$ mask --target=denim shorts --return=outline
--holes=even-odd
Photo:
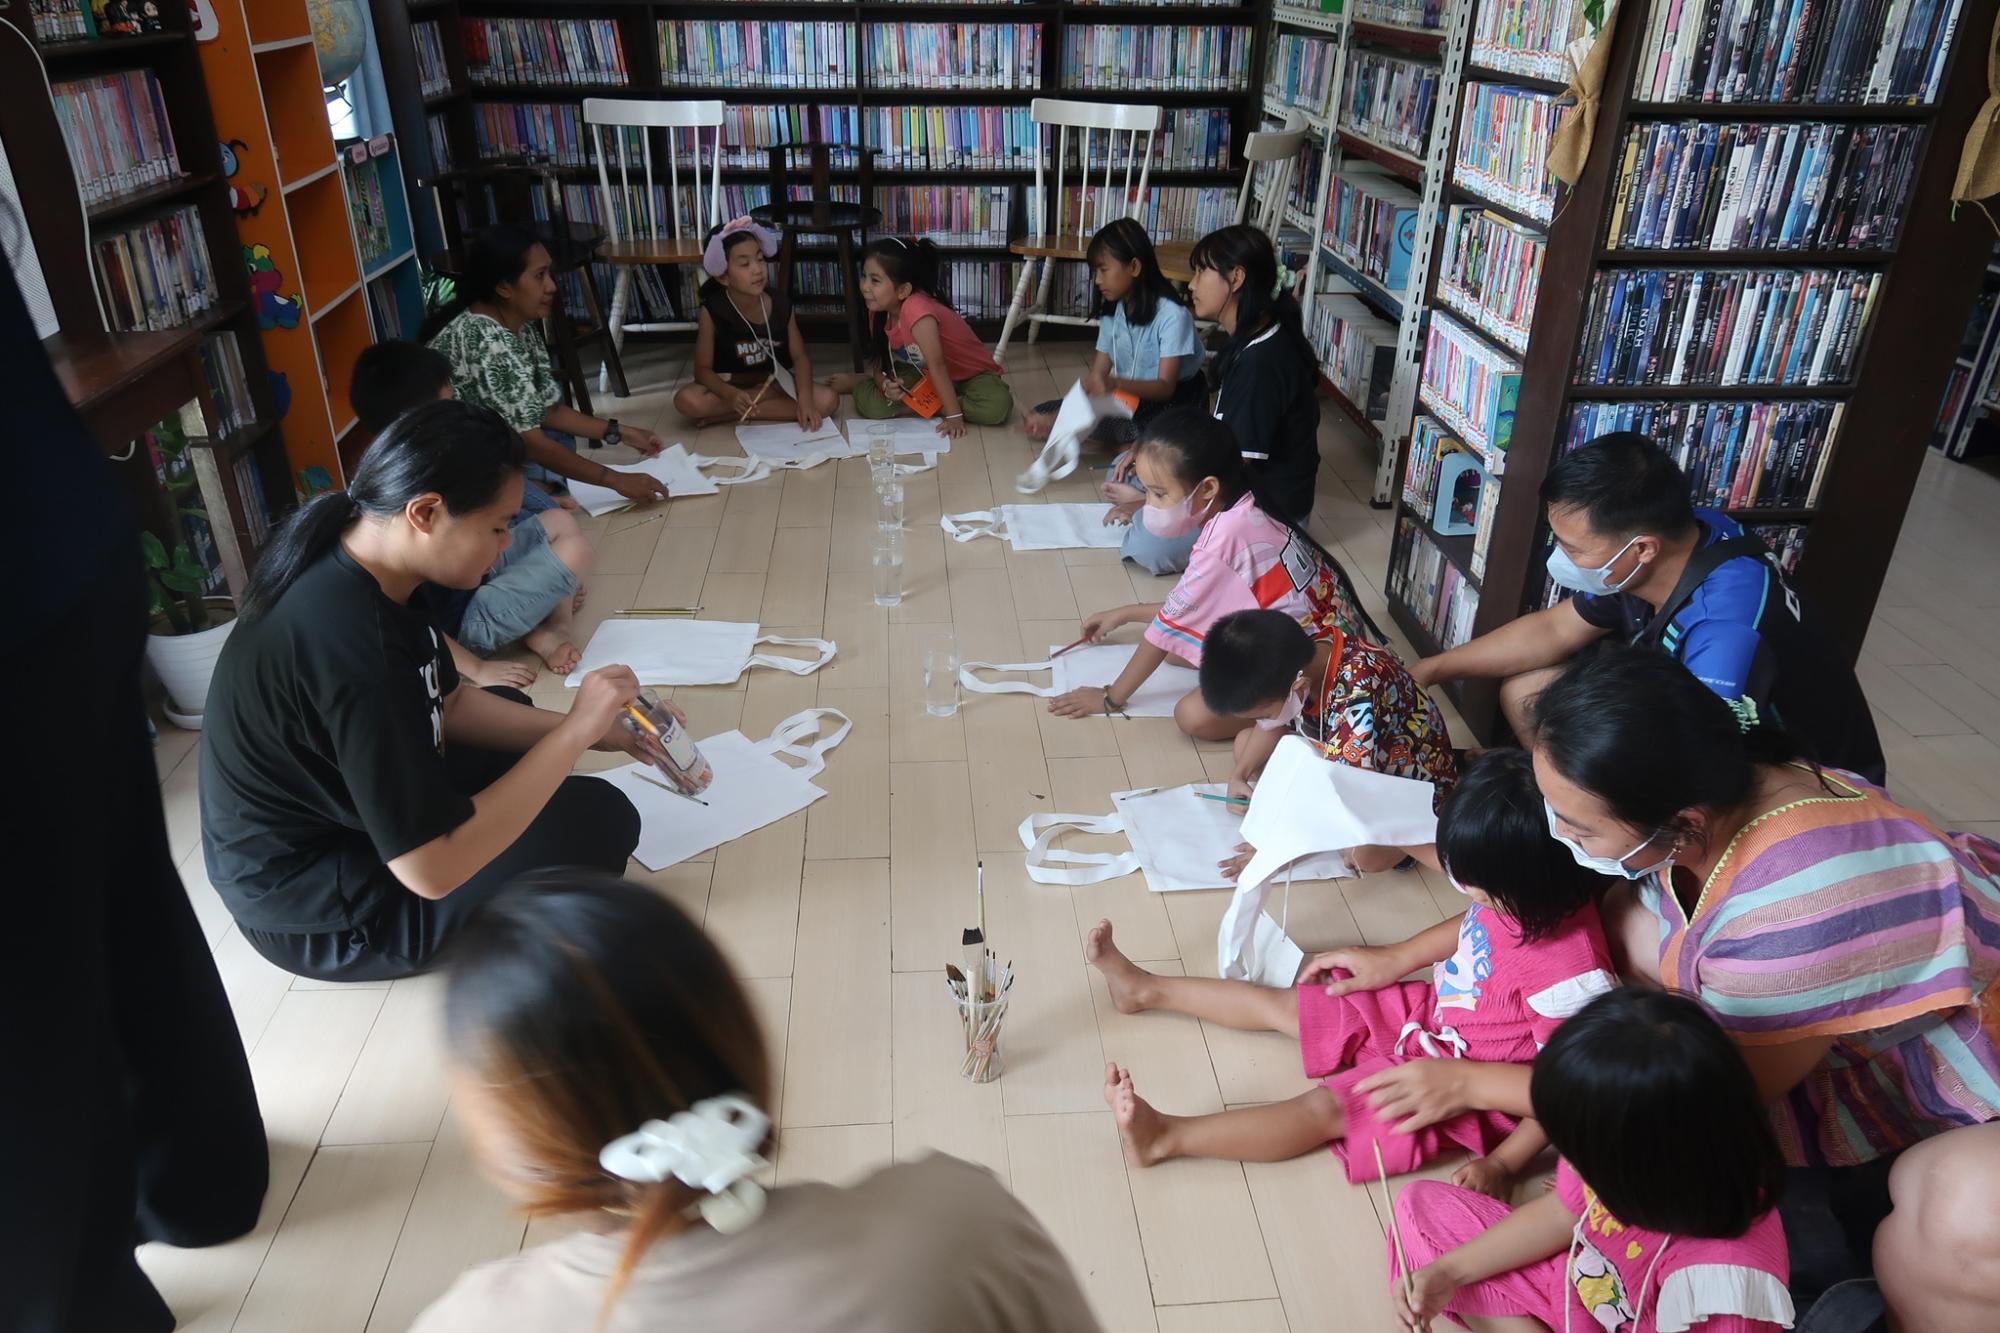
[[[536,518],[513,525],[512,541],[489,576],[471,596],[458,634],[461,644],[482,657],[511,644],[542,623],[564,598],[573,596],[578,585],[577,575],[555,554],[547,528]]]

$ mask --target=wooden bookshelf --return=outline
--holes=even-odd
[[[142,525],[170,547],[184,539],[181,517],[160,488],[147,453],[130,448],[135,438],[191,401],[199,403],[206,434],[192,437],[190,454],[222,572],[232,594],[239,594],[265,534],[297,500],[268,372],[264,344],[254,313],[204,75],[186,6],[161,6],[162,31],[131,36],[39,42],[25,5],[0,16],[27,40],[0,39],[0,130],[21,195],[21,210],[42,265],[60,328],[45,344],[65,390],[122,476]],[[80,188],[50,87],[90,76],[147,71],[157,80],[179,163],[179,177],[78,206]],[[150,332],[108,332],[92,244],[107,235],[192,207],[211,261],[217,300],[175,329]],[[219,331],[235,335],[252,418],[226,435],[199,355],[202,337]]]
[[[474,106],[483,102],[510,101],[574,104],[589,96],[720,99],[734,106],[797,104],[863,108],[886,105],[981,105],[1021,107],[1038,96],[1229,110],[1232,164],[1239,163],[1243,138],[1258,126],[1268,5],[1096,5],[1080,3],[898,3],[891,0],[696,0],[688,4],[655,0],[592,0],[578,4],[508,0],[370,0],[391,104],[416,215],[419,248],[429,252],[452,242],[453,219],[442,217],[424,183],[442,177],[447,169],[431,154],[430,117],[441,117],[453,173],[476,176]],[[836,89],[773,89],[673,86],[661,76],[657,22],[664,19],[818,21],[855,24],[859,43],[854,87]],[[1249,26],[1252,62],[1245,88],[1231,91],[1114,91],[1067,87],[1061,71],[1067,34],[1075,26]],[[1012,88],[970,89],[899,88],[879,82],[870,72],[865,39],[868,28],[914,22],[1036,23],[1042,27],[1041,78]],[[474,84],[468,78],[462,22],[477,18],[608,19],[616,21],[629,79],[627,86]],[[1009,227],[1013,240],[1028,234],[1027,197],[1033,170],[876,169],[871,173],[876,188],[957,184],[1005,186],[1010,190]],[[449,92],[421,94],[414,38],[406,35],[417,22],[436,22],[452,84]],[[1153,186],[1231,189],[1242,179],[1240,165],[1212,170],[1154,170]],[[946,258],[1009,259],[1005,245],[950,245]],[[723,168],[724,184],[764,184],[770,173],[762,166]],[[562,168],[565,178],[595,183],[595,168]],[[982,334],[998,334],[1001,318],[973,319]],[[803,322],[844,327],[845,316],[835,312]],[[833,170],[835,185],[857,181],[855,170]]]
[[[1559,197],[1553,222],[1542,225],[1454,187],[1453,195],[1546,235],[1546,248],[1503,473],[1487,482],[1500,488],[1472,634],[1488,632],[1541,605],[1547,537],[1538,495],[1577,402],[1723,400],[1775,403],[1808,399],[1838,401],[1845,407],[1814,507],[1731,509],[1731,515],[1748,524],[1809,525],[1795,584],[1829,646],[1851,661],[1859,652],[1925,450],[1912,437],[1912,424],[1934,416],[1965,319],[1989,256],[1991,233],[1976,215],[1951,221],[1948,198],[1961,144],[1986,93],[1982,43],[1993,28],[1996,0],[1963,0],[1936,102],[1928,105],[1638,102],[1630,95],[1654,0],[1623,0],[1612,36],[1609,69],[1586,167],[1574,190]],[[1912,122],[1927,130],[1914,180],[1899,209],[1901,228],[1892,246],[1810,250],[1620,250],[1607,240],[1626,130],[1637,123],[1668,120]],[[1588,292],[1598,271],[1641,265],[1705,269],[1818,266],[1878,270],[1882,276],[1848,383],[1805,386],[1577,384],[1571,371],[1588,328]],[[1464,718],[1479,737],[1492,742],[1504,732],[1494,681],[1449,685]],[[1470,578],[1470,555],[1428,531],[1427,516],[1412,512],[1398,489],[1397,510]],[[1391,614],[1423,652],[1441,649],[1405,598],[1391,596]],[[1549,81],[1480,68],[1466,77],[1547,92]],[[1406,550],[1399,525],[1389,576],[1395,582]],[[1424,307],[1436,309],[1438,274],[1434,265]],[[1476,336],[1492,343],[1469,319],[1457,321]]]

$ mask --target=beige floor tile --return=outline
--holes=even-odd
[[[1281,1301],[1272,1300],[1175,1306],[1162,1305],[1156,1311],[1160,1333],[1291,1333]]]
[[[715,543],[717,529],[712,527],[683,526],[676,522],[664,526],[650,563],[636,591],[632,606],[649,607],[693,606],[701,604],[709,557]]]
[[[1098,1319],[1108,1333],[1156,1329],[1151,1291],[1116,1130],[1108,1111],[1094,1113],[1008,1116],[1006,1123],[1013,1190],[1046,1227],[1070,1261]]]
[[[161,790],[171,857],[177,865],[200,847],[200,818],[198,794],[199,763],[191,761],[179,764],[163,783]]]
[[[952,633],[949,624],[891,624],[889,634],[890,761],[897,764],[966,759],[963,711],[945,719],[927,715],[924,702],[923,663],[927,646],[939,635]]]
[[[753,665],[744,678],[744,706],[738,727],[755,740],[767,737],[778,725],[796,714],[818,706],[819,673],[797,675],[778,668]],[[789,624],[765,622],[764,633],[773,637],[802,638],[818,637],[819,624]],[[786,645],[765,645],[758,650],[789,657],[803,656],[808,651]],[[830,753],[829,762],[837,762],[837,750]]]
[[[808,828],[805,855],[810,860],[889,857],[889,724],[886,689],[831,689],[821,686],[819,706],[837,708],[849,717],[853,729],[829,758],[829,770],[818,782],[830,794],[807,809]]]
[[[1155,1301],[1164,1304],[1249,1300],[1276,1296],[1278,1291],[1240,1163],[1221,1161],[1184,1159],[1141,1170],[1127,1169]]]
[[[1303,1073],[1297,1039],[1273,1033],[1239,1032],[1206,1022],[1201,1025],[1223,1101],[1232,1104],[1283,1100],[1307,1090],[1312,1084]],[[1187,975],[1214,977],[1218,975],[1216,941],[1221,918],[1230,900],[1229,890],[1183,892],[1163,896],[1180,945],[1179,954]]]
[[[201,848],[198,844],[181,860],[178,871],[183,886],[209,948],[213,951],[231,927],[232,919],[227,907],[210,881]]]
[[[1395,1328],[1388,1291],[1385,1235],[1365,1192],[1347,1184],[1331,1153],[1316,1153],[1285,1163],[1243,1165],[1286,1315],[1294,1329],[1323,1328],[1329,1312],[1339,1310],[1345,1328]]]
[[[593,574],[597,576],[610,575],[642,575],[647,572],[666,527],[663,521],[652,521],[653,515],[640,515],[619,526],[604,525],[591,536],[596,555]]]
[[[1003,1080],[1003,1097],[1008,1116],[1091,1110],[1102,1106],[1104,1054],[1097,1032],[1086,965],[1082,959],[1067,888],[1037,884],[1027,878],[1022,854],[998,854],[985,857],[989,947],[1004,961],[1012,961],[1016,977],[1004,1030],[1007,1047],[1007,1072]]]
[[[2000,689],[2000,681],[1976,682],[1953,666],[1941,664],[1911,664],[1894,668],[1895,672],[1971,727],[1992,740],[2000,740],[2000,696],[1994,692]]]
[[[772,543],[770,567],[766,582],[760,620],[766,625],[820,625],[824,616],[827,590],[830,529],[825,527],[780,527]]]
[[[1054,620],[1079,617],[1088,612],[1088,608],[1080,608],[1066,576],[1071,572],[1061,551],[1018,552],[1010,549],[1007,556],[1007,569],[1013,588],[1015,609],[1019,619]]]
[[[760,617],[766,576],[763,572],[721,572],[710,570],[696,603],[703,607],[701,619],[757,623]]]
[[[781,476],[781,494],[778,521],[778,528],[828,528],[832,523],[836,473],[833,468],[822,466],[810,469],[785,471]]]
[[[154,719],[158,737],[153,747],[154,764],[160,782],[164,784],[182,763],[192,758],[198,751],[200,733],[176,727],[157,714]]]
[[[747,979],[743,981],[763,1035],[772,1069],[772,1082],[769,1112],[775,1124],[781,1124],[785,1076],[785,1058],[789,1033],[792,981],[787,977]]]
[[[505,1196],[481,1174],[470,1153],[461,1122],[448,1114],[438,1130],[366,1326],[368,1333],[404,1333],[418,1313],[443,1294],[458,1274],[476,1265],[512,1255],[520,1249],[527,1221]]]
[[[685,862],[661,871],[651,871],[636,862],[628,863],[626,878],[653,888],[674,902],[698,924],[706,917],[708,894],[713,872],[712,860],[707,862],[695,861]]]
[[[1101,919],[1113,922],[1119,946],[1138,958],[1177,958],[1178,946],[1164,905],[1166,895],[1151,893],[1141,872],[1070,889],[1080,939]],[[1110,792],[1132,789],[1125,779],[1123,760],[1114,758],[1051,759],[1048,764],[1056,813],[1100,816],[1114,811]],[[1053,846],[1070,851],[1119,853],[1131,849],[1125,834],[1097,835],[1065,833]]]
[[[787,1045],[787,1076],[783,1120],[786,1127],[889,1123],[891,1112],[890,1055],[890,898],[887,861],[845,860],[809,862],[800,887],[797,953],[792,972],[796,1004]]]
[[[1130,781],[1138,787],[1174,786],[1207,781],[1208,777],[1204,764],[1191,739],[1181,732],[1171,718],[1113,718],[1111,725]]]
[[[1872,707],[1890,715],[1905,732],[1917,737],[1963,733],[1973,729],[1970,725],[1916,684],[1899,669],[1883,663],[1864,652],[1856,667],[1857,677]],[[1907,670],[1920,669],[1912,665]]]
[[[1017,696],[986,697],[962,712],[969,775],[971,783],[977,844],[981,851],[1020,851],[1019,824],[1030,815],[1054,812],[1048,772],[1036,743],[1038,732],[1033,720],[1039,701]]]
[[[246,1050],[254,1050],[294,979],[292,975],[263,958],[232,924],[215,946],[214,959]]]
[[[1163,1011],[1124,1015],[1115,1009],[1103,976],[1092,968],[1088,976],[1101,1044],[1106,1059],[1129,1071],[1140,1094],[1162,1111],[1180,1116],[1217,1113],[1225,1106],[1212,1070],[1199,1019]],[[1184,969],[1177,959],[1143,961],[1142,966],[1161,976],[1184,976]],[[1189,1297],[1184,1300],[1219,1300],[1225,1297]]]
[[[890,763],[890,822],[893,964],[894,971],[930,971],[957,957],[961,930],[975,920],[973,885],[976,855],[968,775],[964,762]]]
[[[939,624],[952,620],[952,604],[943,549],[946,540],[933,517],[927,526],[920,526],[913,520],[906,523],[903,595],[900,603],[888,609],[890,624],[901,626]]]
[[[776,1179],[780,1186],[811,1182],[850,1185],[895,1161],[890,1124],[845,1124],[785,1129],[778,1148]]]
[[[448,1101],[442,1021],[443,975],[437,973],[398,980],[392,986],[320,1141],[324,1144],[357,1144],[429,1142],[435,1137]]]
[[[744,485],[727,489],[722,520],[709,564],[709,572],[764,573],[773,568],[773,547],[780,508],[779,488],[762,485]]]
[[[1344,898],[1363,943],[1379,946],[1397,944],[1444,919],[1423,877],[1414,868],[1407,872],[1392,871],[1333,882]],[[1459,898],[1461,912],[1465,900]]]
[[[915,1160],[930,1152],[944,1152],[983,1164],[1005,1181],[1010,1177],[1000,1082],[977,1084],[960,1075],[965,1047],[963,1031],[942,968],[947,956],[942,954],[935,970],[899,972],[892,977],[893,1057],[892,1061],[894,1149],[898,1160]]]
[[[705,925],[742,977],[788,976],[792,973],[806,817],[800,812],[717,848]]]
[[[821,636],[837,644],[836,657],[816,675],[824,689],[885,688],[889,682],[888,653],[889,635],[887,610],[873,605],[870,574],[865,563],[860,570],[836,570],[828,575],[828,597]]]

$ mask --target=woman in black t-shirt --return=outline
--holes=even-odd
[[[588,674],[568,715],[536,709],[519,693],[464,687],[439,635],[407,602],[420,583],[472,588],[503,551],[522,490],[523,441],[493,410],[444,400],[403,415],[367,451],[347,490],[312,500],[274,536],[247,588],[237,625],[218,660],[204,717],[199,784],[204,853],[210,877],[249,943],[275,964],[314,979],[356,981],[398,977],[423,970],[474,910],[516,874],[544,867],[581,865],[619,873],[637,842],[639,818],[628,800],[607,782],[569,772],[584,749],[631,749],[616,716],[639,688],[627,667],[609,667]]]
[[[1261,490],[1280,503],[1282,518],[1302,521],[1312,511],[1318,460],[1317,358],[1302,331],[1300,310],[1282,282],[1271,241],[1255,227],[1237,223],[1207,234],[1191,250],[1190,302],[1196,318],[1215,321],[1229,337],[1209,371],[1216,391],[1213,415],[1230,427]]]

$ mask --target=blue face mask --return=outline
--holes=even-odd
[[[1547,571],[1558,585],[1580,593],[1603,596],[1618,592],[1630,584],[1644,567],[1643,561],[1624,578],[1613,582],[1609,576],[1609,571],[1637,540],[1635,535],[1603,566],[1587,570],[1578,566],[1560,544],[1554,545],[1546,563]]]
[[[1569,850],[1574,860],[1582,867],[1600,874],[1634,880],[1638,880],[1657,873],[1664,874],[1673,861],[1673,852],[1655,864],[1641,869],[1628,866],[1625,862],[1631,857],[1637,855],[1661,835],[1657,832],[1648,836],[1623,856],[1615,859],[1592,856],[1579,844],[1561,833],[1557,827],[1557,816],[1545,798],[1545,815],[1550,835]]]

